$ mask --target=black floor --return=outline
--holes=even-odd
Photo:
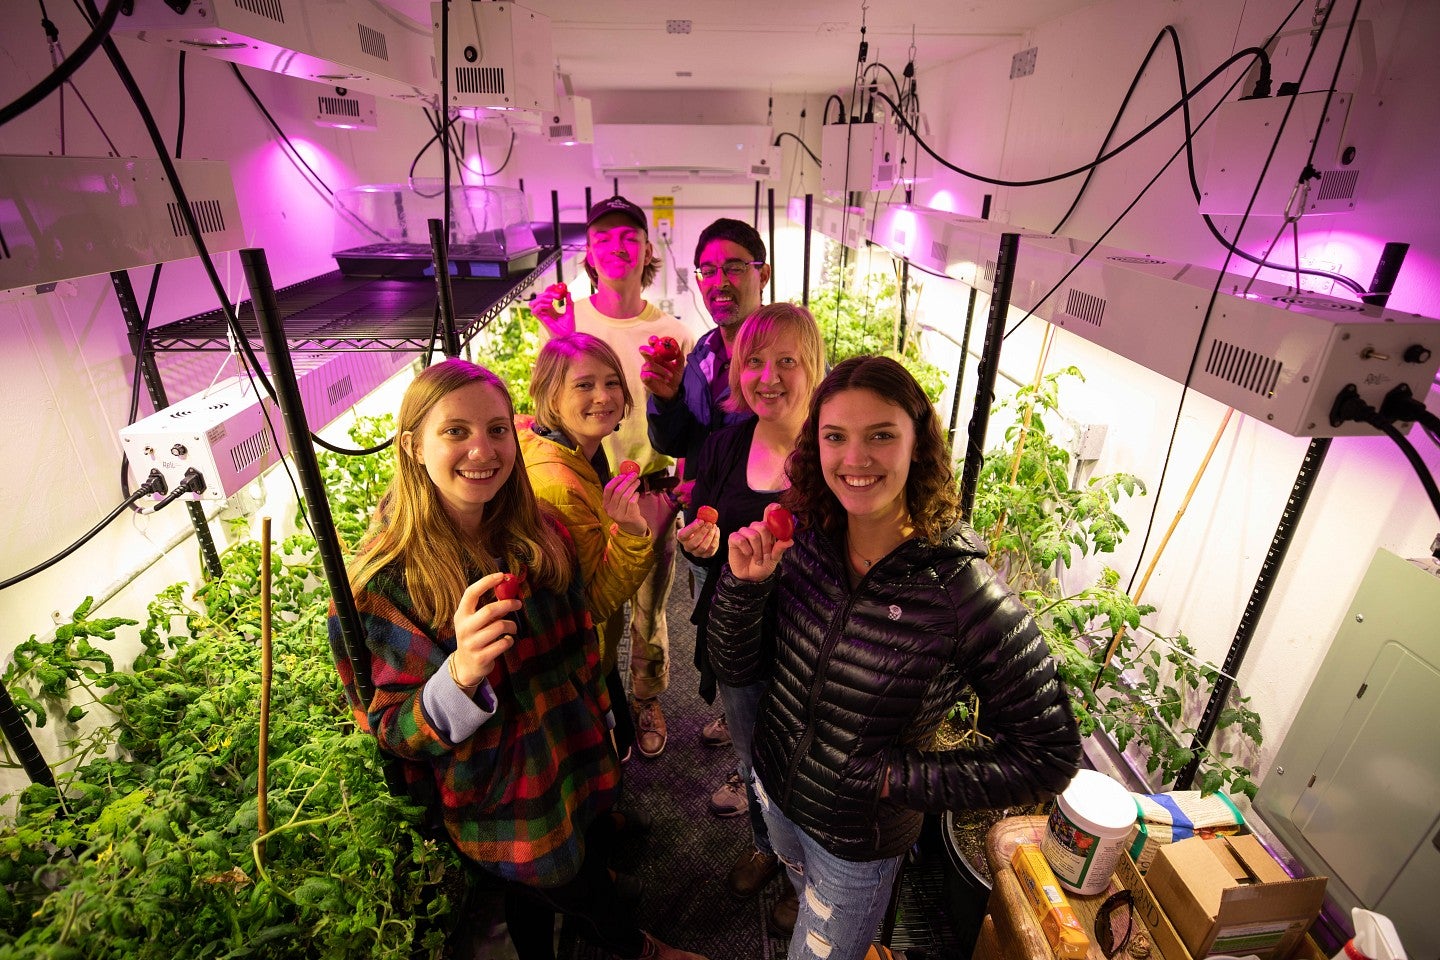
[[[645,885],[640,907],[640,924],[664,941],[716,960],[750,960],[786,957],[788,940],[773,938],[766,933],[765,918],[782,888],[778,879],[756,898],[741,902],[727,895],[724,874],[751,841],[747,817],[720,820],[708,814],[708,798],[733,768],[736,759],[731,748],[708,748],[699,741],[699,731],[716,713],[698,695],[698,679],[694,666],[688,578],[682,561],[668,607],[672,660],[669,689],[661,698],[670,736],[664,754],[652,760],[637,756],[625,765],[625,805],[642,805],[654,816],[654,830],[637,848],[624,852],[614,866],[639,877]],[[958,888],[940,843],[938,826],[930,824],[903,872],[892,946],[909,960],[969,957],[978,921],[975,898]],[[474,954],[482,960],[503,960],[514,957],[497,916]],[[608,956],[570,937],[561,926],[559,957],[577,960],[608,960]],[[622,665],[629,651],[621,649]]]

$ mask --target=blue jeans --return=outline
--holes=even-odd
[[[756,795],[752,765],[752,744],[760,700],[766,688],[764,682],[741,687],[734,687],[717,681],[717,696],[724,713],[737,757],[737,770],[745,786],[748,803],[748,815],[756,849],[767,855],[773,853],[768,830]]]
[[[756,781],[756,787],[775,852],[785,864],[798,897],[799,911],[789,948],[788,960],[859,960],[864,957],[886,911],[903,855],[881,860],[857,862],[837,858],[785,817],[764,792],[763,785]]]

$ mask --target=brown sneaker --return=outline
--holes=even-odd
[[[704,745],[716,748],[731,745],[732,739],[725,714],[721,713],[701,728],[700,739]]]
[[[748,810],[748,799],[744,783],[738,771],[732,770],[724,783],[714,791],[709,800],[709,810],[715,817],[728,818],[744,815]]]
[[[644,933],[646,943],[644,951],[637,960],[708,960],[701,955],[689,952],[670,946],[655,938],[652,934]]]
[[[798,915],[798,896],[787,875],[784,879],[784,886],[781,896],[767,916],[766,927],[771,936],[784,939],[792,936]]]
[[[756,849],[751,849],[738,859],[727,874],[726,886],[732,896],[743,899],[753,896],[768,883],[781,870],[778,858],[773,854],[766,854]]]
[[[636,745],[641,755],[647,758],[656,758],[663,752],[667,741],[667,732],[665,719],[657,698],[637,698],[632,702],[637,732]]]

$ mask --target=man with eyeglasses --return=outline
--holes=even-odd
[[[642,382],[640,345],[648,345],[651,336],[672,336],[685,351],[691,349],[702,325],[670,316],[642,297],[661,265],[648,238],[648,220],[641,208],[619,194],[595,203],[588,211],[584,268],[596,290],[590,298],[573,299],[573,292],[551,284],[531,301],[531,309],[551,337],[583,332],[598,337],[616,350],[632,390]],[[630,695],[634,729],[621,718],[616,727],[617,743],[624,757],[631,739],[642,756],[652,759],[661,755],[669,738],[658,698],[668,686],[669,640],[665,611],[672,580],[676,548],[673,501],[662,492],[675,481],[670,471],[675,462],[650,444],[645,417],[633,412],[603,444],[612,472],[625,460],[635,461],[641,471],[642,508],[655,534],[655,567],[630,602]]]
[[[722,427],[745,419],[750,415],[726,412],[720,405],[729,395],[730,348],[742,322],[761,305],[763,292],[771,273],[763,240],[755,229],[742,221],[721,217],[700,234],[695,256],[696,276],[706,307],[717,326],[701,337],[682,365],[651,358],[641,368],[641,382],[649,395],[647,406],[650,439],[655,449],[685,461],[685,479],[693,479],[692,466],[707,436]]]

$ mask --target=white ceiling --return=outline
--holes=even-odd
[[[862,13],[869,45],[867,63],[882,61],[898,74],[908,60],[913,36],[917,69],[923,71],[964,57],[1099,0],[854,0],[554,0],[527,0],[520,5],[551,18],[554,50],[561,71],[571,74],[575,90],[739,89],[794,93],[820,93],[849,87],[856,68]],[[418,20],[430,19],[429,0],[389,0],[394,7]],[[667,33],[668,20],[689,20],[689,34]]]

